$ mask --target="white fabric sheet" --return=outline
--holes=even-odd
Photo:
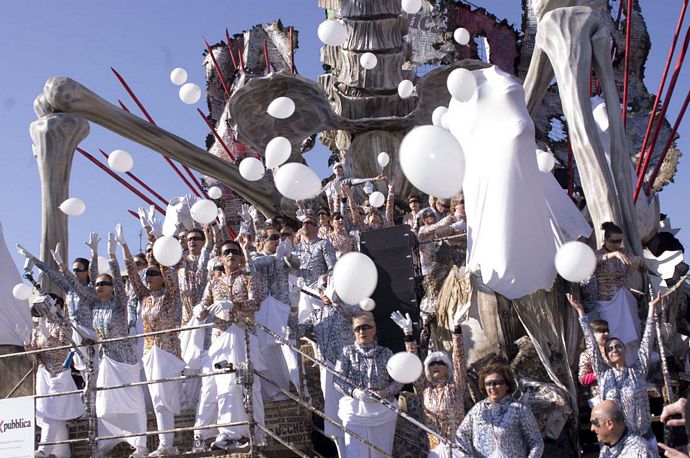
[[[369,402],[360,401],[344,395],[339,402],[338,416],[343,421],[343,425],[354,433],[370,442],[391,455],[397,422],[397,416],[395,412],[375,401]],[[383,456],[348,434],[345,434],[345,449],[344,458],[375,458]]]
[[[22,340],[15,331],[17,324],[24,325],[28,330],[33,329],[29,306],[27,301],[20,301],[15,298],[12,293],[13,287],[22,280],[8,249],[3,236],[2,224],[0,222],[0,310],[2,310],[3,318],[0,322],[0,345],[12,345],[23,346],[24,344]]]
[[[67,420],[77,418],[86,413],[80,394],[67,395],[36,399],[36,417],[55,420]],[[38,395],[53,394],[77,390],[76,386],[69,370],[62,371],[59,375],[53,378],[43,365],[39,365],[36,375],[36,392]]]
[[[144,355],[143,360],[144,371],[147,380],[153,380],[180,376],[185,367],[185,363],[174,355],[154,345],[151,350]],[[150,384],[148,387],[154,409],[160,406],[164,407],[171,412],[179,415],[182,396],[182,382],[179,381]]]
[[[255,317],[256,321],[266,327],[283,337],[287,337],[287,323],[290,311],[290,306],[281,302],[274,298],[269,294],[267,298],[262,301],[260,308]],[[260,347],[263,348],[270,344],[274,344],[279,343],[276,339],[260,329],[257,329],[257,336],[259,340]]]
[[[340,399],[344,396],[334,388],[334,375],[320,366],[320,383],[324,401],[324,413],[330,418],[334,419],[338,417],[339,405]],[[331,437],[343,437],[344,435],[343,431],[328,421],[324,421],[324,431],[326,436]],[[334,364],[330,362],[326,362],[329,368],[334,369]]]
[[[183,360],[190,369],[201,369],[201,355],[204,350],[204,343],[207,330],[206,328],[188,330],[179,333],[179,337],[181,349],[181,355]],[[204,323],[196,317],[193,316],[186,325],[190,327],[202,324]]]
[[[599,315],[599,318],[607,321],[609,326],[609,336],[619,338],[624,344],[639,341],[640,337],[640,324],[637,312],[637,302],[634,297],[627,288],[620,288],[611,301],[598,301],[594,311]]]

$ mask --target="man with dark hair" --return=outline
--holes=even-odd
[[[651,458],[657,456],[649,449],[645,440],[640,436],[629,432],[625,424],[623,411],[614,401],[608,400],[600,403],[592,409],[590,418],[591,430],[597,435],[597,439],[602,445],[600,452],[600,458],[626,457],[627,458]]]

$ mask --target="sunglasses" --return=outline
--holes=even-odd
[[[595,418],[591,418],[593,419],[590,419],[590,424],[596,427],[598,427],[600,426],[600,422],[599,419]]]
[[[241,255],[241,250],[240,250],[236,248],[229,248],[224,250],[223,249],[222,254],[223,256],[227,256],[230,254],[237,255]]]
[[[450,204],[442,204],[440,205],[444,208],[449,208],[451,207]]]
[[[266,240],[271,241],[276,241],[280,239],[281,235],[282,234],[270,234],[272,235],[268,236]]]
[[[343,216],[341,215],[337,215],[332,218],[335,220],[342,220],[343,218]]]
[[[436,366],[443,366],[447,367],[447,365],[445,362],[438,360],[436,361],[434,361],[430,362],[428,366],[431,368],[431,367]]]
[[[466,203],[464,202],[466,201],[462,200],[458,202],[458,204],[463,205]]]
[[[302,222],[302,226],[309,225],[316,226],[317,224],[317,223],[311,220],[306,220]]]
[[[609,329],[608,328],[604,328],[599,330],[594,330],[594,333],[609,333]]]
[[[156,270],[147,270],[145,273],[145,277],[155,277],[162,276],[161,272]]]
[[[87,270],[89,269],[81,268],[73,268],[72,271],[74,273],[81,273],[89,271]]]
[[[505,380],[492,380],[488,381],[485,381],[484,383],[485,387],[498,387],[502,386],[506,384]]]
[[[189,242],[190,241],[202,241],[205,239],[201,237],[196,237],[192,236],[194,237],[188,237],[185,239]]]
[[[353,328],[353,330],[355,333],[364,332],[370,330],[374,328],[373,326],[366,324],[362,324],[364,325],[360,325]]]
[[[113,283],[109,281],[99,281],[101,282],[96,282],[95,285],[96,287],[103,286],[113,286]]]
[[[411,204],[415,203],[419,204],[420,202],[420,201],[416,199],[411,199],[413,200],[409,200],[408,203]]]
[[[619,351],[624,350],[624,346],[623,346],[619,344],[614,344],[607,347],[606,346],[606,351],[607,353],[613,351],[613,350],[617,350]]]
[[[280,235],[282,237],[292,237],[293,235],[292,233],[286,232],[281,232]]]

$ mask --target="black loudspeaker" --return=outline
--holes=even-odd
[[[404,351],[403,331],[389,318],[392,312],[398,309],[403,315],[409,313],[414,323],[419,323],[419,302],[421,298],[421,270],[419,260],[417,238],[408,225],[402,225],[373,231],[363,232],[360,237],[360,251],[370,257],[376,265],[378,274],[378,282],[377,287],[372,296],[376,304],[373,312],[377,326],[378,343],[389,348],[395,352]]]

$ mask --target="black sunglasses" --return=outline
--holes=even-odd
[[[153,277],[162,276],[161,272],[156,270],[147,270],[145,273],[145,277]]]
[[[609,329],[607,328],[602,328],[604,329],[596,330],[595,329],[594,333],[609,333]]]
[[[185,239],[189,242],[190,241],[204,241],[204,238],[200,237],[196,236],[198,237],[188,237]]]
[[[109,281],[99,281],[101,282],[96,282],[95,285],[96,287],[101,286],[113,286],[113,283]]]
[[[449,208],[451,207],[450,204],[442,204],[440,205],[444,208]]]
[[[416,203],[420,203],[420,201],[416,199],[412,199],[408,201],[409,204]]]
[[[619,344],[612,344],[614,345],[607,346],[606,349],[606,353],[608,353],[614,350],[618,350],[619,351],[624,350],[624,346],[623,346]]]
[[[311,220],[306,220],[302,222],[302,226],[306,225],[310,225],[315,226],[317,225],[317,223]]]
[[[333,219],[336,220],[342,220],[343,218],[343,216],[341,215],[337,215],[333,216]]]
[[[444,362],[440,360],[437,360],[430,362],[428,366],[430,367],[437,366],[446,366],[447,368],[447,364]]]
[[[484,383],[485,387],[497,387],[505,385],[507,383],[503,380],[492,380],[488,381],[485,381]]]
[[[73,268],[72,271],[74,273],[79,273],[86,272],[89,270],[85,268]]]
[[[293,235],[292,233],[286,232],[281,232],[280,235],[282,237],[292,237]]]
[[[591,425],[598,427],[600,426],[600,424],[599,419],[595,418],[592,418],[590,421]]]
[[[226,256],[230,254],[237,255],[241,255],[241,250],[240,250],[236,248],[229,248],[222,251],[222,256]]]
[[[373,329],[373,326],[366,324],[362,324],[364,325],[360,325],[353,328],[353,331],[356,333]]]
[[[270,234],[272,235],[268,236],[266,240],[271,241],[276,241],[280,239],[281,235],[282,234]]]

